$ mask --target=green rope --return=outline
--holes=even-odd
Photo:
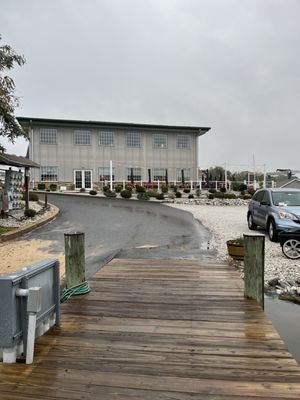
[[[69,288],[65,288],[63,291],[62,298],[61,296],[60,302],[62,303],[66,301],[72,296],[87,294],[87,293],[91,292],[91,290],[89,286],[87,281],[84,282],[80,284]]]

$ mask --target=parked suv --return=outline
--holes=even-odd
[[[283,189],[266,189],[258,190],[250,201],[247,216],[248,226],[250,230],[255,230],[258,226],[266,230],[271,241],[277,241],[279,232],[284,231],[290,232],[300,230],[300,189]]]

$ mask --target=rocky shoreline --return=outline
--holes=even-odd
[[[172,203],[168,203],[169,206],[190,212],[197,219],[212,232],[217,252],[217,258],[221,260],[229,260],[226,243],[226,241],[240,236],[244,233],[254,233],[248,229],[246,217],[248,201],[239,199],[232,200],[216,199],[212,200],[204,199],[177,199]],[[291,300],[300,304],[300,260],[293,260],[286,258],[282,252],[280,244],[272,242],[266,237],[265,244],[265,292],[271,294],[276,294],[279,298]],[[239,266],[242,274],[243,265],[240,262]],[[262,229],[259,233],[265,233]]]

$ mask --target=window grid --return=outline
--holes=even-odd
[[[154,168],[153,171],[153,180],[156,181],[165,181],[166,179],[166,169],[164,168]]]
[[[74,141],[75,145],[90,145],[91,143],[91,132],[86,130],[75,130],[74,133]]]
[[[41,166],[40,171],[40,180],[42,181],[46,181],[57,182],[58,180],[58,167],[56,166]]]
[[[43,144],[56,144],[57,136],[57,129],[49,128],[44,128],[40,129],[40,143]]]
[[[99,180],[101,181],[110,180],[110,167],[99,167]],[[115,181],[115,169],[113,166],[112,171],[112,180]]]
[[[191,147],[191,136],[187,135],[178,135],[177,138],[177,148],[180,149],[190,149]]]
[[[177,181],[181,181],[182,179],[182,169],[184,173],[184,179],[187,180],[191,180],[191,172],[190,168],[177,168],[176,171],[176,179]]]
[[[126,135],[126,143],[127,147],[141,147],[141,134],[138,132],[128,132]]]
[[[153,147],[156,148],[167,148],[167,135],[163,134],[154,134],[153,137]]]
[[[98,137],[98,145],[101,146],[105,146],[110,147],[114,146],[114,133],[109,131],[100,131]]]
[[[127,180],[130,181],[131,181],[131,169],[133,172],[133,180],[136,181],[141,181],[142,177],[141,179],[142,174],[141,172],[141,168],[127,168],[126,171]]]

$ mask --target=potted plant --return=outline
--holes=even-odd
[[[243,236],[241,236],[227,241],[227,247],[229,256],[236,260],[244,260],[245,251],[244,248],[244,240]]]

